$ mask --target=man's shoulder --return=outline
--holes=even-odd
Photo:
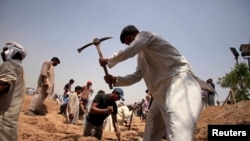
[[[98,94],[100,95],[96,95],[93,100],[93,102],[103,102],[108,100],[108,96],[105,94]]]
[[[18,64],[8,61],[3,62],[0,66],[2,67],[3,66],[11,66],[16,67],[17,65]],[[17,66],[21,66],[23,65],[19,65]]]
[[[7,62],[3,62],[0,66],[1,70],[6,70],[10,71],[19,70],[23,70],[23,66],[21,65],[19,65],[9,61],[5,61]]]
[[[77,93],[75,92],[71,92],[73,93],[70,93],[69,97],[78,97]]]
[[[51,65],[52,64],[51,61],[45,61],[44,60],[43,65]]]
[[[95,97],[95,99],[105,99],[106,98],[106,94],[97,94]]]
[[[68,87],[69,85],[69,83],[65,84],[65,87]]]
[[[141,36],[145,36],[145,37],[157,35],[155,33],[148,31],[142,31],[137,35]]]
[[[42,63],[51,63],[51,61],[45,61]]]
[[[3,62],[0,66],[2,68],[4,68],[6,66],[12,65],[12,63],[8,61]]]

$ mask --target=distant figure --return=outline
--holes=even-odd
[[[3,62],[0,66],[0,141],[17,141],[18,139],[18,125],[19,113],[20,113],[25,93],[25,86],[24,70],[22,64],[23,59],[26,57],[26,51],[22,46],[17,43],[13,42],[7,42],[3,48],[1,55]]]
[[[80,115],[81,115],[85,116],[83,115],[88,112],[87,110],[87,106],[89,101],[89,97],[92,95],[93,91],[92,86],[92,82],[89,80],[88,80],[86,85],[83,86],[83,90],[81,94],[80,105],[80,107],[82,111],[81,110]]]
[[[35,91],[34,88],[31,88],[29,92],[30,95],[33,95]]]
[[[130,121],[130,117],[132,114],[132,108],[130,108],[122,102],[121,101],[119,105],[118,103],[118,112],[117,117],[119,125],[125,126],[126,124],[127,126],[129,119]]]
[[[215,93],[210,91],[208,91],[208,105],[211,106],[215,106]],[[211,78],[207,80],[207,82],[211,87],[215,89],[215,86],[212,79]]]
[[[25,114],[30,116],[41,115],[41,107],[43,104],[48,95],[50,95],[54,93],[54,72],[54,67],[61,63],[60,62],[59,58],[55,57],[54,57],[49,61],[45,61],[42,66],[40,75],[39,75],[37,88],[33,97],[32,101],[30,102],[29,109]]]
[[[150,100],[151,102],[151,97],[148,93],[145,97],[146,101],[145,99],[144,103],[142,103],[142,121],[146,121],[146,117],[149,110]]]
[[[85,136],[93,136],[100,140],[102,139],[103,127],[104,120],[111,114],[112,114],[113,125],[115,129],[116,134],[119,139],[120,135],[120,130],[117,121],[117,108],[116,101],[120,100],[120,99],[124,101],[123,94],[123,90],[120,88],[116,88],[109,94],[100,94],[96,95],[90,108],[90,110],[87,116],[83,134]]]
[[[65,84],[64,88],[63,99],[64,99],[69,96],[67,95],[72,92],[71,89],[71,87],[74,83],[75,82],[74,79],[70,79],[68,83],[66,84]]]
[[[60,100],[58,95],[56,94],[53,95],[53,100],[55,100],[56,104],[56,105],[60,103]]]
[[[145,99],[142,99],[141,102],[140,101],[138,105],[137,116],[140,117],[141,121],[143,118],[143,110],[142,106],[145,101]]]
[[[220,106],[220,103],[218,99],[217,101],[216,101],[218,106]]]
[[[69,100],[69,96],[67,96],[64,100],[63,98],[63,102],[60,107],[60,112],[57,113],[59,114],[64,114],[65,116],[66,112],[66,108]],[[67,94],[69,95],[72,93]]]
[[[149,110],[153,101],[153,97],[149,90],[148,89],[144,92],[146,92],[146,94],[150,95],[151,98],[150,99],[149,106],[148,108]]]
[[[75,92],[72,92],[69,96],[69,98],[66,110],[66,122],[69,124],[76,124],[78,123],[79,113],[79,104],[78,93],[79,95],[82,91],[84,89],[80,86],[76,86],[75,88]]]
[[[208,91],[204,90],[203,89],[201,93],[202,97],[202,106],[204,110],[206,108],[209,107],[208,100]]]
[[[33,95],[34,93],[34,88],[26,88],[26,93],[30,95]]]

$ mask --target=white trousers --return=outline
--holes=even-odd
[[[114,131],[114,127],[112,121],[113,123],[112,119],[112,115],[111,114],[104,120],[106,121],[104,126],[103,130],[108,131]]]
[[[157,95],[153,94],[154,100],[152,104],[148,113],[144,135],[144,141],[160,141],[163,136],[166,135],[168,141],[193,141],[197,122],[202,108],[201,89],[199,84],[196,80],[191,74],[187,73],[180,73],[179,75],[175,76],[168,83],[168,81],[158,89],[162,92]]]

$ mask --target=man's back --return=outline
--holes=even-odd
[[[12,111],[11,112],[10,114],[18,114],[21,108],[22,100],[23,102],[23,97],[25,93],[25,84],[23,68],[21,65],[16,65],[13,63],[9,62],[5,62],[0,65],[0,80],[5,82],[9,82],[11,85],[12,86],[11,89],[8,94],[5,94],[1,96],[0,101],[0,115],[8,110]]]
[[[119,107],[118,110],[118,115],[123,118],[124,118],[128,117],[131,113],[128,108],[128,107],[124,105],[124,106]]]

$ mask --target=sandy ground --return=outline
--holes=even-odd
[[[25,97],[20,115],[19,126],[19,136],[18,141],[94,141],[97,139],[93,137],[82,137],[83,129],[82,122],[83,121],[79,120],[79,125],[71,125],[65,124],[65,118],[61,115],[57,114],[60,105],[57,105],[55,101],[51,98],[48,98],[45,100],[44,111],[47,115],[32,117],[23,114],[28,108],[29,103],[33,97],[29,95],[25,95]],[[250,101],[243,101],[233,105],[214,106],[203,110],[200,117],[197,127],[195,137],[195,141],[207,141],[207,125],[212,124],[250,124]],[[128,130],[127,127],[121,127],[121,137],[122,141],[142,141],[143,131],[144,133],[145,122],[141,122],[138,117],[134,116],[132,124],[131,130]],[[103,141],[113,141],[117,140],[114,132],[104,131],[103,136]]]

